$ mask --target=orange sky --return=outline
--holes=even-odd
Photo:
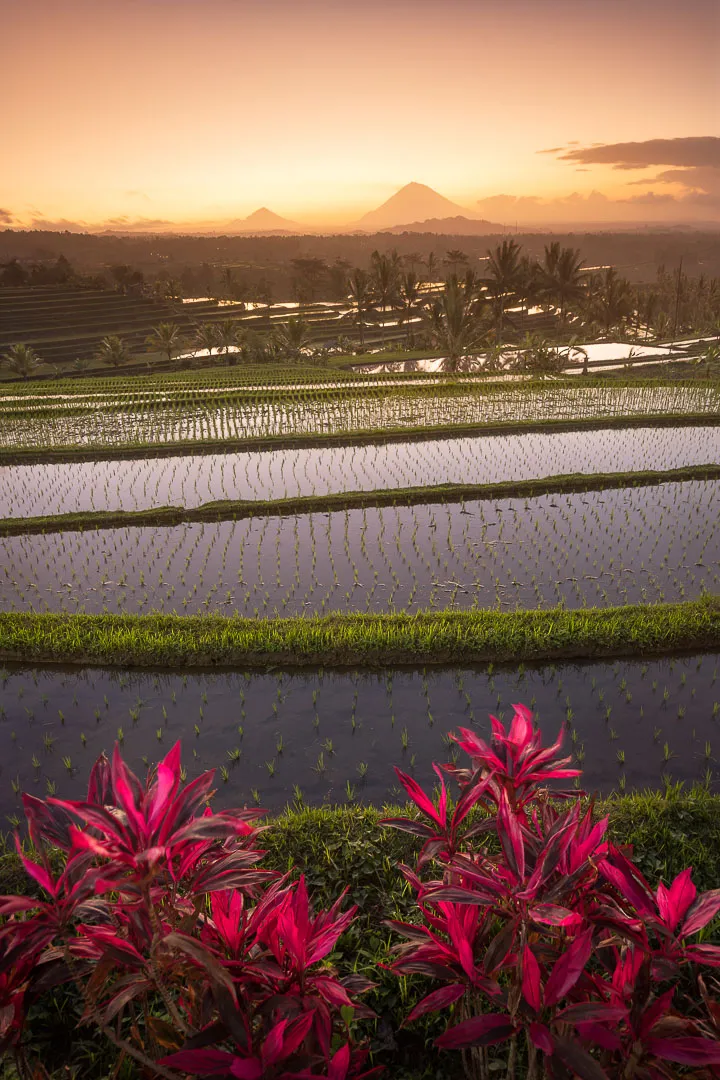
[[[720,2],[714,0],[268,0],[0,0],[0,66],[5,90],[0,125],[0,205],[9,224],[63,220],[93,224],[120,219],[185,223],[227,221],[265,205],[287,217],[316,223],[351,222],[409,180],[422,181],[471,209],[490,195],[537,196],[546,201],[598,190],[612,200],[596,213],[617,217],[615,203],[650,191],[679,197],[688,184],[631,185],[664,171],[663,162],[644,172],[567,162],[538,152],[547,148],[715,135],[720,125]],[[720,194],[716,206],[709,197],[701,210],[678,204],[677,215],[720,219]],[[648,216],[648,203],[622,204],[622,215]],[[570,220],[561,203],[549,213]],[[707,193],[720,173],[709,169]]]

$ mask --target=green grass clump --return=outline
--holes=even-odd
[[[699,600],[673,604],[636,605],[601,609],[554,609],[500,613],[493,611],[450,611],[384,615],[359,614],[261,619],[250,619],[237,616],[106,615],[0,612],[0,658],[7,660],[40,661],[136,667],[280,666],[290,668],[313,665],[330,667],[491,662],[515,662],[619,656],[648,656],[716,648],[720,643],[720,597],[707,596]]]

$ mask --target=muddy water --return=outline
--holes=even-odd
[[[516,667],[383,672],[238,674],[122,673],[100,669],[70,670],[7,665],[0,675],[0,816],[22,813],[13,785],[39,796],[82,797],[92,761],[103,750],[110,751],[119,737],[126,760],[141,773],[181,738],[188,780],[207,768],[225,766],[228,779],[217,773],[220,805],[239,805],[256,801],[275,811],[292,799],[296,784],[308,803],[345,802],[350,797],[375,804],[398,797],[392,765],[396,764],[432,786],[431,761],[447,761],[450,751],[443,738],[447,731],[466,725],[489,737],[488,711],[509,716],[512,701],[533,706],[546,738],[554,737],[562,720],[569,721],[568,752],[575,752],[584,767],[583,787],[600,792],[662,787],[666,780],[700,781],[720,756],[720,653],[643,662],[636,660],[520,669]],[[230,759],[236,747],[241,752],[236,764]]]

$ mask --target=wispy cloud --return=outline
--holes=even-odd
[[[583,165],[606,164],[622,170],[644,169],[654,166],[671,166],[685,168],[720,168],[720,137],[707,136],[666,139],[654,139],[636,142],[602,144],[571,149],[567,147],[553,148],[539,152],[554,154],[561,160]]]

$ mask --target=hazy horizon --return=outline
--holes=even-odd
[[[300,225],[330,230],[354,225],[412,180],[427,185],[458,206],[456,212],[502,225],[720,223],[720,139],[718,131],[720,4],[712,0],[518,0],[368,0],[362,5],[324,0],[269,0],[262,4],[233,0],[129,0],[121,4],[76,0],[60,5],[50,0],[0,1],[5,33],[0,49],[7,85],[17,88],[7,102],[3,126],[4,165],[0,179],[0,227],[155,231],[219,229],[264,207]]]

